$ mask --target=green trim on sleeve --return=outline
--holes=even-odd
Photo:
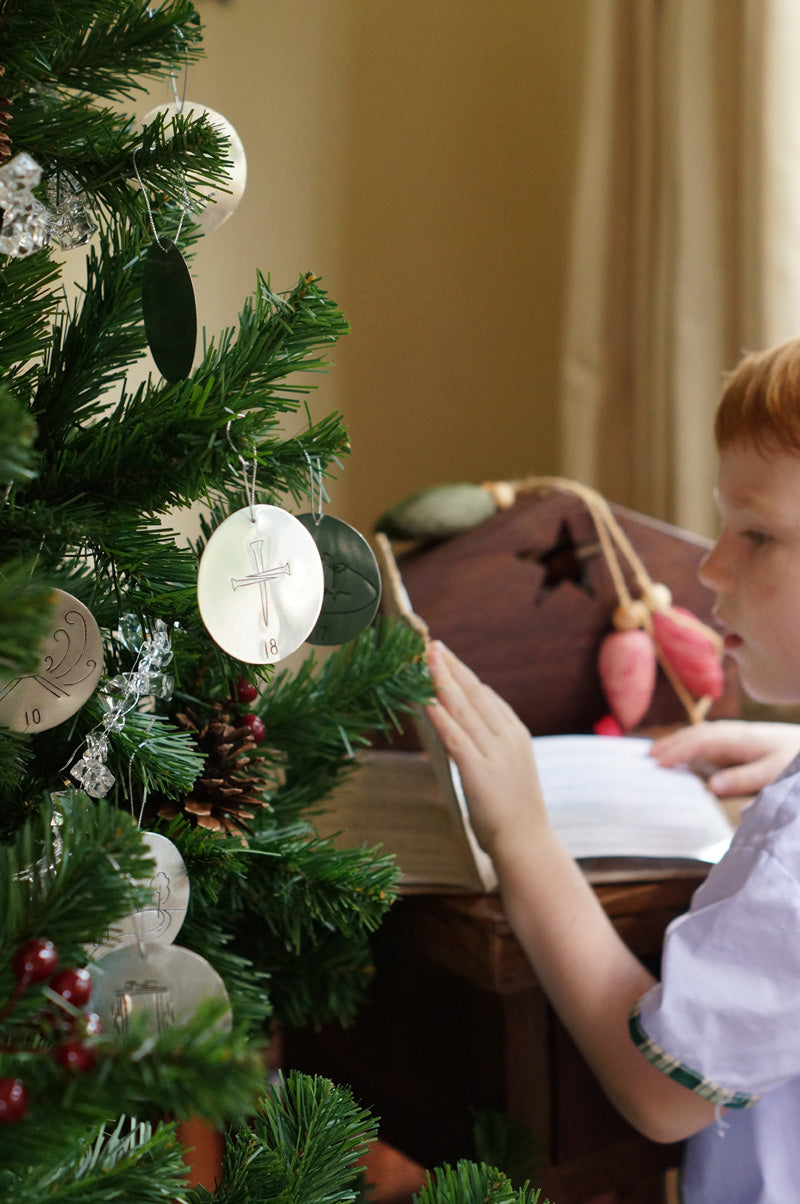
[[[759,1096],[723,1088],[686,1066],[663,1050],[649,1038],[642,1025],[640,1015],[640,1002],[637,1002],[631,1010],[629,1017],[629,1032],[637,1048],[651,1064],[664,1074],[716,1105],[732,1109],[746,1109],[757,1101]]]

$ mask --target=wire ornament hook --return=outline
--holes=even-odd
[[[143,145],[141,144],[132,151],[132,165],[144,199],[148,217],[155,242],[161,251],[166,251],[159,237],[149,197],[138,167],[136,159],[137,153],[143,149]]]
[[[323,479],[319,457],[313,464],[307,449],[302,449],[308,464],[309,474],[309,498],[314,525],[318,527],[323,517],[323,499],[326,503],[329,499],[323,485]]]
[[[226,425],[226,439],[232,451],[238,460],[243,476],[246,503],[250,511],[250,520],[255,524],[256,487],[258,464],[258,460],[255,450],[251,461],[245,458],[232,441],[230,431],[232,419],[229,419]],[[252,476],[248,480],[248,471],[251,471]]]

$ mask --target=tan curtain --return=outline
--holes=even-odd
[[[601,490],[608,498],[696,531],[712,534],[715,522],[711,493],[716,470],[710,424],[722,379],[743,351],[800,332],[800,4],[795,0],[587,0],[588,38],[580,152],[576,180],[571,261],[560,402],[563,472]]]

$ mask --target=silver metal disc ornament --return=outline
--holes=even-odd
[[[275,663],[293,653],[307,638],[319,616],[324,594],[324,576],[322,562],[314,540],[304,526],[287,511],[271,505],[261,504],[242,508],[223,521],[210,538],[200,559],[196,595],[202,620],[215,642],[232,656],[246,663]]]
[[[150,943],[120,948],[98,959],[91,969],[93,984],[91,1006],[99,1016],[106,1033],[127,1034],[133,1022],[143,1018],[147,1035],[159,1035],[171,1027],[189,1021],[204,1000],[214,998],[228,1002],[228,995],[222,979],[206,960],[197,954],[180,946]],[[230,1008],[218,1022],[223,1031],[231,1028]]]
[[[92,957],[99,957],[124,946],[140,942],[170,944],[175,940],[183,923],[188,905],[190,886],[188,872],[178,849],[168,838],[158,833],[143,832],[142,836],[155,863],[155,869],[150,879],[138,879],[136,884],[149,886],[152,892],[152,906],[130,914],[110,927],[102,944],[88,950]]]
[[[53,589],[54,608],[51,630],[42,642],[39,664],[34,673],[11,679],[0,679],[0,725],[19,732],[33,733],[49,729],[63,722],[79,710],[94,692],[103,669],[102,640],[97,623],[88,608],[76,598],[61,590]]]
[[[298,516],[298,521],[304,525],[315,540],[323,564],[324,576],[324,596],[319,618],[308,638],[309,643],[317,645],[334,645],[344,643],[354,638],[373,621],[380,602],[381,592],[380,570],[375,556],[366,539],[354,528],[342,520],[326,515],[306,513]]]

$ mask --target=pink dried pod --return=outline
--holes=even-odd
[[[666,610],[654,613],[652,617],[654,637],[660,653],[692,696],[698,698],[709,696],[713,699],[720,697],[724,688],[724,675],[721,661],[722,653],[722,643],[718,635],[689,611],[681,607],[673,606]]]
[[[602,686],[611,711],[625,731],[633,730],[641,721],[649,709],[656,681],[657,662],[654,645],[648,633],[640,629],[613,631],[603,639],[598,656],[598,670]]]

